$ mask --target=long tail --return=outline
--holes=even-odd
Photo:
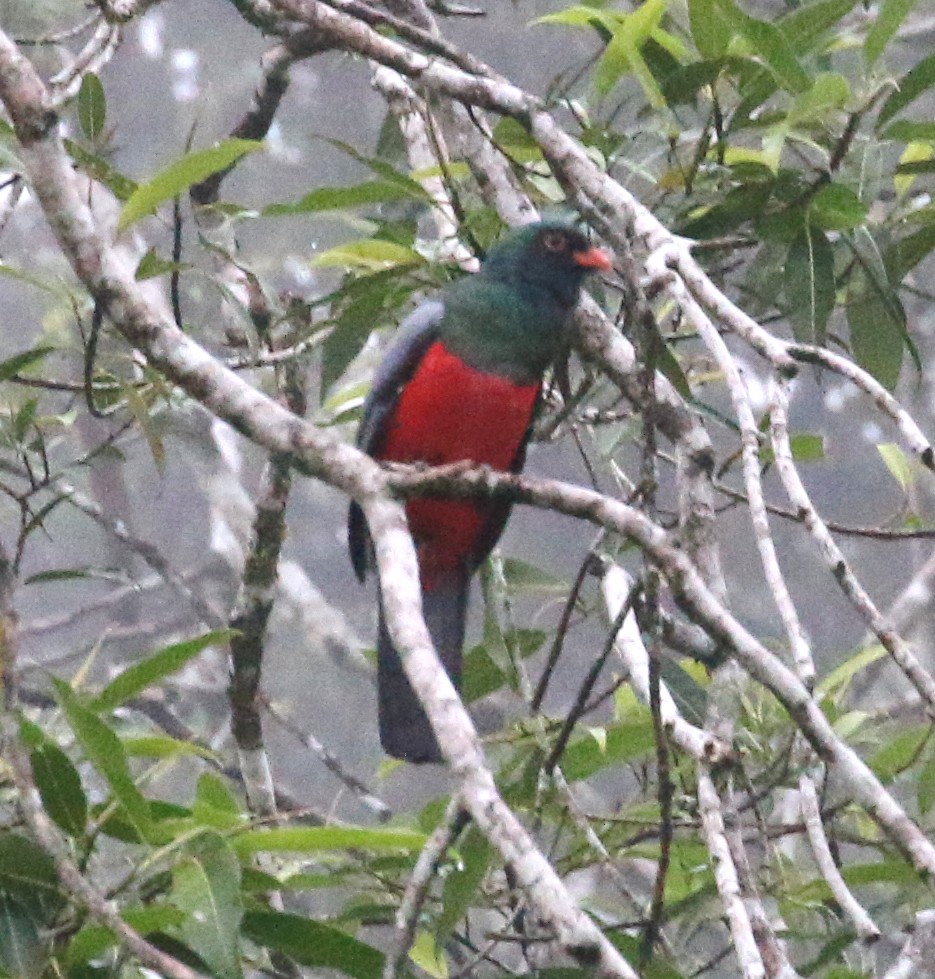
[[[443,758],[429,721],[404,672],[399,655],[391,642],[385,625],[381,602],[377,648],[378,660],[379,724],[381,745],[389,755],[415,763],[442,762]],[[423,598],[423,613],[436,649],[455,686],[459,688],[469,584],[467,572],[440,580]]]

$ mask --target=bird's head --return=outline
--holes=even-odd
[[[611,262],[606,253],[590,243],[581,231],[568,223],[556,222],[539,222],[512,230],[492,247],[485,258],[482,271],[486,277],[511,283],[514,287],[544,289],[565,306],[574,306],[585,274],[594,270],[610,270]]]

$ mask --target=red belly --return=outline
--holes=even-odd
[[[406,384],[388,427],[378,458],[401,462],[422,462],[438,465],[468,460],[500,470],[510,470],[528,430],[540,385],[518,385],[499,376],[475,371],[437,342],[431,346],[412,379]],[[488,518],[489,503],[432,499],[413,499],[407,503],[407,518],[418,550],[423,589],[429,591],[441,575],[459,569],[474,554]]]

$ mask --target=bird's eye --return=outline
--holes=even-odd
[[[543,247],[548,251],[554,253],[559,253],[567,249],[567,241],[566,237],[563,233],[554,231],[543,234],[542,241]]]

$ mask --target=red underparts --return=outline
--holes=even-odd
[[[540,385],[518,385],[502,377],[472,369],[437,341],[430,347],[411,380],[405,386],[389,423],[379,459],[401,462],[423,462],[440,465],[468,460],[507,472],[511,469],[528,430]],[[476,550],[478,540],[483,536],[488,507],[482,502],[414,498],[407,503],[407,517],[418,551],[423,591],[429,591],[446,574],[460,569]]]

